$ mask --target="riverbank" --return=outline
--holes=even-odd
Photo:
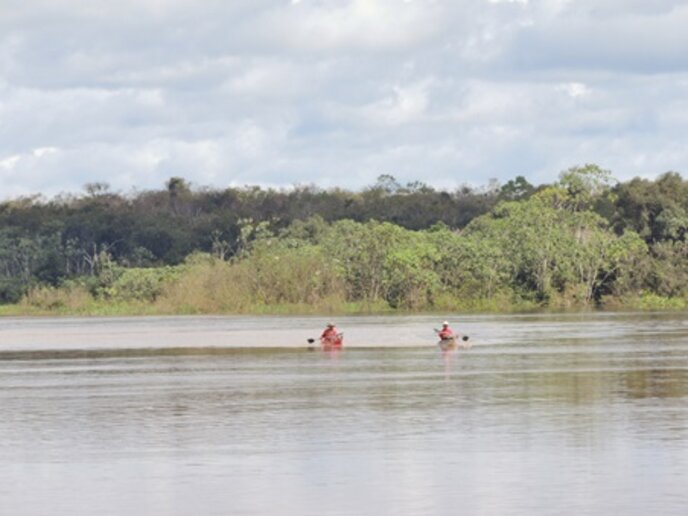
[[[158,302],[128,301],[113,301],[85,298],[78,302],[33,303],[25,301],[16,304],[0,305],[0,317],[22,316],[93,317],[122,316],[171,316],[208,315],[229,316],[233,315],[250,316],[335,316],[441,314],[446,313],[479,314],[556,313],[566,313],[624,311],[677,311],[688,310],[688,300],[681,298],[669,298],[653,295],[647,295],[633,298],[619,299],[606,299],[604,303],[595,307],[575,305],[545,305],[529,302],[509,303],[502,299],[494,300],[478,300],[449,303],[417,310],[393,308],[381,301],[373,303],[334,302],[327,304],[309,305],[301,303],[247,305],[240,309],[230,308],[224,309],[220,306],[211,307],[190,303],[175,306],[164,300]]]
[[[598,300],[590,298],[590,292],[577,284],[561,290],[549,288],[546,295],[538,296],[533,292],[509,286],[487,288],[467,279],[454,287],[431,278],[415,283],[411,280],[423,271],[408,272],[396,267],[377,277],[362,267],[348,282],[341,262],[322,264],[307,253],[287,257],[293,250],[288,249],[286,254],[271,251],[242,260],[226,262],[203,254],[194,255],[176,267],[126,268],[110,263],[95,275],[71,279],[57,286],[39,285],[33,287],[15,304],[0,305],[0,315],[31,316],[129,316],[152,315],[334,315],[445,313],[505,313],[610,310],[688,310],[688,297],[668,297],[645,291],[605,296]],[[406,284],[404,296],[399,294],[402,283]],[[365,283],[365,289],[354,287]],[[365,282],[360,276],[368,273]]]

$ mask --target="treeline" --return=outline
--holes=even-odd
[[[127,195],[111,192],[105,183],[88,183],[82,195],[64,195],[47,201],[37,196],[16,199],[0,203],[0,302],[15,302],[33,286],[40,284],[58,285],[70,278],[97,274],[105,258],[125,267],[148,267],[180,264],[190,254],[196,251],[211,253],[222,259],[232,258],[242,247],[242,228],[266,221],[274,231],[285,228],[295,221],[317,216],[328,222],[346,219],[362,222],[370,220],[388,221],[410,229],[424,229],[440,221],[454,228],[462,227],[475,217],[490,210],[497,201],[499,194],[494,188],[477,189],[465,187],[452,192],[438,191],[419,182],[401,186],[390,176],[380,176],[376,184],[359,192],[337,189],[324,190],[313,186],[302,186],[281,190],[254,187],[195,190],[182,178],[171,178],[162,190],[140,192]]]
[[[381,176],[376,184],[359,192],[302,187],[285,190],[269,190],[253,187],[195,191],[182,179],[172,178],[163,190],[125,196],[110,192],[104,184],[91,184],[83,195],[50,200],[18,199],[0,204],[0,299],[46,310],[87,311],[95,305],[127,306],[158,312],[252,312],[290,307],[297,310],[402,309],[494,309],[646,304],[657,307],[685,307],[688,296],[688,184],[678,173],[667,173],[653,181],[641,179],[616,184],[608,172],[592,164],[563,171],[557,183],[534,187],[521,176],[505,184],[443,192],[420,183],[401,185],[390,176]]]

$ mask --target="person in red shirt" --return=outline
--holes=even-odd
[[[441,330],[437,332],[440,339],[445,340],[454,339],[456,336],[453,330],[449,327],[449,323],[445,320],[442,324],[442,328]]]
[[[329,322],[320,337],[320,341],[323,346],[328,347],[341,347],[343,343],[343,334],[339,333],[339,332],[333,322]]]

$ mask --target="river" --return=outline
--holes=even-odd
[[[336,318],[346,344],[340,353],[308,349],[306,339],[318,335],[327,320],[311,317],[10,318],[0,318],[0,514],[9,516],[289,515],[686,515],[688,507],[688,316],[680,313],[589,313],[585,314],[475,315],[449,318],[455,328],[470,336],[471,349],[443,352],[436,346],[433,331],[445,316],[383,316]]]

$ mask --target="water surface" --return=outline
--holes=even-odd
[[[439,321],[429,316],[341,318],[336,321],[346,336],[343,352],[307,351],[305,339],[317,335],[324,321],[318,318],[252,318],[236,317],[97,319],[0,319],[0,515],[217,515],[240,514],[334,515],[521,514],[688,514],[688,324],[684,314],[597,314],[569,315],[475,316],[458,318],[455,327],[471,336],[472,348],[443,354],[435,345],[432,329]]]

